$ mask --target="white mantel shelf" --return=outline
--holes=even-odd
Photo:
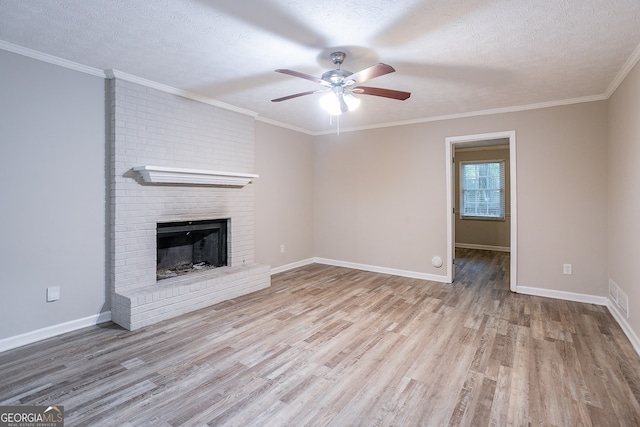
[[[259,176],[255,174],[217,171],[157,166],[151,166],[147,165],[132,168],[143,178],[143,182],[157,184],[175,184],[225,186],[243,187]]]

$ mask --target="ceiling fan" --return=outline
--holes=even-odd
[[[336,65],[336,69],[325,72],[320,78],[314,76],[288,69],[277,69],[276,72],[302,78],[323,85],[326,89],[302,92],[275,99],[271,102],[279,102],[316,93],[325,93],[320,102],[321,106],[332,115],[339,115],[345,112],[355,110],[361,101],[352,94],[360,94],[376,96],[400,100],[406,100],[412,95],[408,92],[360,85],[366,81],[394,72],[394,68],[386,64],[380,63],[355,73],[339,68],[347,55],[343,52],[333,52],[330,56],[332,62]]]

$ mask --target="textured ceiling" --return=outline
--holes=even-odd
[[[391,65],[398,71],[370,81],[365,85],[409,91],[413,94],[406,102],[363,95],[360,109],[340,116],[340,128],[363,127],[395,122],[603,95],[640,44],[640,0],[325,0],[321,1],[291,0],[0,0],[0,40],[102,70],[112,69],[257,112],[260,117],[319,133],[336,127],[319,107],[317,94],[273,104],[270,99],[321,88],[318,84],[273,72],[278,68],[287,68],[318,76],[333,67],[328,54],[340,48],[349,54],[342,68],[355,72],[381,61]]]

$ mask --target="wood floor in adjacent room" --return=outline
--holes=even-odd
[[[133,332],[126,331],[111,323],[78,331],[0,354],[0,405],[64,405],[66,426],[184,426],[209,425],[264,426],[468,426],[527,426],[640,426],[640,359],[605,307],[513,294],[508,289],[508,254],[485,251],[459,250],[456,283],[446,284],[315,264],[272,276],[271,288]]]

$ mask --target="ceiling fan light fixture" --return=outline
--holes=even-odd
[[[349,111],[353,111],[357,109],[360,105],[361,99],[357,98],[351,94],[345,94],[344,97],[345,103],[347,104],[348,108]]]
[[[320,105],[325,111],[331,115],[336,116],[342,114],[340,103],[337,97],[333,92],[329,92],[320,98]]]
[[[355,97],[351,94],[336,93],[332,91],[322,96],[319,101],[322,108],[328,113],[333,116],[337,116],[342,114],[342,110],[340,101],[339,97],[343,97],[349,111],[353,111],[359,107],[361,100]]]

